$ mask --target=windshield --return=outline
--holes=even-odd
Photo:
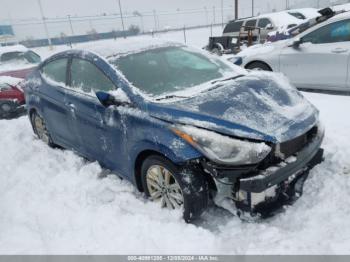
[[[180,46],[159,48],[116,58],[110,61],[114,65],[120,70],[129,81],[143,92],[153,97],[185,90],[211,81],[232,75],[237,74],[232,67],[218,59],[207,56],[201,52],[195,51],[189,48]]]
[[[2,54],[0,59],[0,63],[6,63],[19,62],[33,64],[37,64],[41,62],[40,56],[35,53],[31,51],[24,52],[14,51],[15,52],[10,52]]]

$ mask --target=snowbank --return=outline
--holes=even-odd
[[[350,122],[345,120],[350,109],[349,97],[334,96],[314,94],[305,95],[321,109],[321,116],[326,125],[327,134],[325,139],[326,161],[311,171],[310,178],[306,183],[303,197],[283,213],[259,223],[245,223],[221,209],[212,206],[197,225],[188,225],[183,222],[179,213],[160,209],[156,204],[149,202],[127,182],[121,180],[101,169],[98,164],[86,162],[72,152],[49,148],[34,138],[29,122],[26,117],[10,121],[0,120],[1,140],[0,165],[0,254],[127,254],[163,254],[167,253],[178,254],[258,254],[350,254],[350,158],[350,143],[348,137]]]

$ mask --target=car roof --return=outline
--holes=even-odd
[[[257,17],[257,19],[265,18],[269,18],[270,19],[274,22],[276,26],[280,26],[292,24],[300,24],[303,20],[297,18],[287,13],[293,10],[287,10],[285,11],[276,12],[274,13],[262,14]]]
[[[103,40],[92,43],[85,43],[79,45],[79,50],[89,51],[98,55],[102,57],[106,58],[134,53],[138,53],[144,51],[158,48],[162,47],[177,46],[183,46],[183,44],[175,42],[172,42],[156,38],[148,37],[150,38],[144,37],[132,37],[124,39],[110,40]]]
[[[27,52],[28,50],[25,46],[21,45],[15,45],[11,46],[4,46],[0,47],[0,57],[3,54],[11,52]]]
[[[350,19],[350,12],[348,11],[338,14],[336,14],[336,15],[332,17],[325,21],[329,22],[332,22],[346,19]]]

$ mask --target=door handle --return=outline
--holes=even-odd
[[[332,53],[344,53],[348,51],[348,49],[340,48],[336,48],[332,50]]]
[[[74,104],[72,103],[66,103],[65,105],[68,107],[71,112],[71,113],[75,113],[75,108],[76,108]]]

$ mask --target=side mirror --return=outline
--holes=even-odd
[[[293,47],[295,49],[299,49],[300,45],[302,44],[302,40],[300,39],[295,39],[292,44],[291,47]]]
[[[97,93],[96,91],[96,96],[100,102],[103,106],[108,107],[112,105],[120,106],[121,105],[125,105],[130,104],[124,100],[119,100],[114,96],[108,93],[102,91],[98,91]]]
[[[271,24],[269,24],[264,28],[267,30],[273,30],[274,28],[275,27]]]

